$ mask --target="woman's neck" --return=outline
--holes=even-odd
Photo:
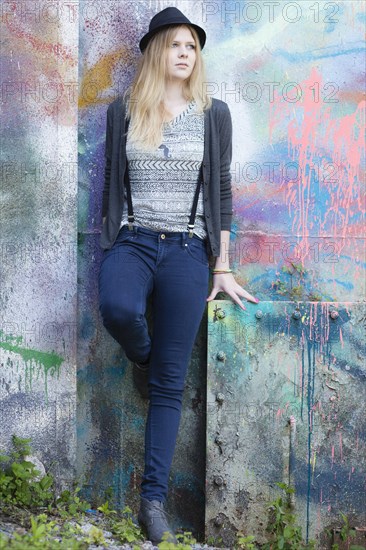
[[[164,104],[166,107],[168,109],[181,106],[186,104],[187,100],[184,94],[183,87],[181,82],[167,82],[166,84],[164,96]]]

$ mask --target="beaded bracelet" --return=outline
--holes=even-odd
[[[219,270],[221,269],[215,270],[216,269],[212,270],[212,273],[215,274],[219,274],[232,273],[232,270],[231,269],[225,270]]]

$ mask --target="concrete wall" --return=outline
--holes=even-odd
[[[76,438],[76,406],[77,278],[76,234],[77,228],[77,82],[78,46],[77,19],[61,12],[62,2],[51,5],[47,2],[4,2],[1,6],[1,24],[2,44],[0,67],[2,91],[1,102],[1,205],[0,222],[1,244],[1,299],[0,342],[1,366],[0,385],[1,405],[0,428],[1,448],[9,445],[12,434],[31,438],[35,454],[56,474],[59,485],[66,485],[75,476]]]

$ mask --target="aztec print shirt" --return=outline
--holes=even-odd
[[[135,225],[143,226],[156,231],[177,232],[186,231],[192,206],[204,150],[204,113],[197,113],[195,100],[192,100],[184,111],[163,126],[163,142],[155,151],[143,151],[135,147],[129,140],[127,134],[126,151],[128,163],[133,210],[135,219]],[[207,238],[207,233],[203,207],[203,191],[201,187],[197,208],[194,233],[201,238]],[[128,224],[126,207],[120,226]]]

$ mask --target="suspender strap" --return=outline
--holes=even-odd
[[[187,226],[189,234],[189,237],[192,238],[193,236],[193,232],[195,223],[195,219],[197,208],[200,191],[201,184],[202,178],[202,164],[201,164],[194,197],[189,222]]]
[[[128,163],[126,158],[126,166],[124,182],[126,190],[127,197],[128,215],[128,224],[129,230],[133,230],[134,217],[132,203],[131,192],[129,176],[128,169]]]
[[[127,197],[128,215],[128,223],[129,231],[133,229],[134,216],[133,211],[131,192],[129,176],[129,173],[127,157],[126,155],[126,165],[125,170],[124,183],[126,190]],[[128,128],[129,124],[129,119],[125,118],[125,137],[124,135],[125,142],[126,146]]]
[[[197,208],[201,185],[202,179],[202,162],[200,169],[198,178],[193,202],[190,215],[189,222],[187,228],[189,233],[189,237],[192,238],[195,224],[195,220]],[[124,183],[126,191],[127,198],[128,214],[128,224],[129,230],[133,229],[134,218],[129,174],[127,156],[126,159],[126,165],[124,179]],[[129,124],[129,121],[126,117],[125,122],[125,135],[124,137],[126,146],[128,128]]]

